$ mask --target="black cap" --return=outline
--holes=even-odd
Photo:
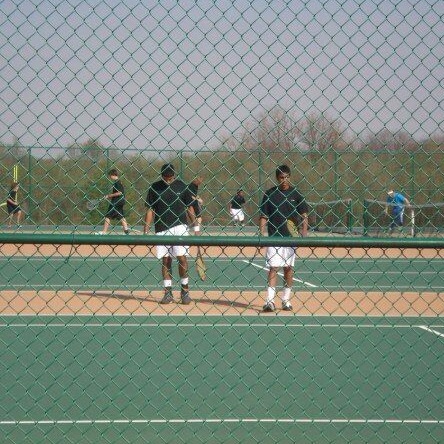
[[[161,175],[164,177],[170,177],[175,175],[175,173],[174,166],[171,164],[164,164],[161,168]]]

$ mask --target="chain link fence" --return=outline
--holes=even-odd
[[[444,216],[443,60],[443,1],[392,2],[248,2],[28,1],[2,3],[0,10],[0,194],[5,197],[0,203],[0,434],[2,442],[189,442],[350,442],[441,442],[444,431],[442,368],[444,295],[443,236]],[[147,195],[165,163],[173,163],[177,177],[187,185],[200,177],[201,236],[174,235],[167,238],[174,246],[189,247],[184,288],[184,265],[169,264],[156,256],[165,238],[146,230]],[[258,235],[264,193],[279,183],[275,170],[284,163],[291,168],[291,182],[307,201],[308,236],[296,238]],[[270,289],[270,265],[265,253],[274,247],[297,249],[291,288],[282,267],[278,270],[274,312],[264,312]],[[114,221],[106,228],[109,200],[95,201],[116,191],[108,173],[115,168],[124,187],[126,226]],[[244,190],[243,221],[235,220],[230,210],[238,190]],[[163,305],[166,266],[172,276],[172,302]],[[388,198],[389,189],[403,196],[401,204]],[[290,288],[291,311],[285,309],[285,289]],[[186,287],[191,303],[182,298]]]

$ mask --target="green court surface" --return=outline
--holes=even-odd
[[[0,316],[0,442],[114,442],[187,442],[261,443],[326,442],[441,442],[444,435],[444,390],[443,385],[444,325],[440,317],[352,317],[240,316]],[[152,258],[87,257],[82,258],[2,257],[0,263],[0,290],[41,289],[158,289],[159,262]],[[442,260],[402,259],[329,259],[299,261],[296,266],[296,289],[337,291],[341,290],[443,292],[444,265]],[[263,258],[207,258],[208,278],[204,283],[198,281],[193,269],[191,277],[195,288],[204,290],[263,289],[267,280]]]
[[[300,442],[441,442],[444,435],[444,392],[442,383],[444,344],[444,325],[438,320],[381,318],[211,317],[56,317],[0,317],[1,352],[0,359],[0,432],[1,442],[277,442],[281,443]]]
[[[159,289],[160,264],[156,258],[119,257],[72,257],[68,259],[61,257],[53,257],[49,260],[44,257],[0,257],[0,290],[26,288],[59,290],[64,289],[125,289],[129,290],[144,289],[150,290]],[[295,288],[300,289],[337,291],[335,290],[391,291],[443,292],[444,288],[444,261],[440,259],[350,259],[308,259],[297,261],[295,268]],[[264,289],[266,284],[265,260],[257,258],[206,258],[207,278],[205,282],[200,282],[190,262],[190,276],[194,288],[204,290],[239,290]],[[177,277],[177,266],[173,270]]]

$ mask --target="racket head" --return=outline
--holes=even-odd
[[[289,232],[292,237],[299,237],[299,233],[298,229],[297,224],[294,220],[288,219],[287,222],[287,228]]]
[[[203,281],[206,279],[206,266],[201,253],[200,249],[199,247],[196,257],[196,262],[195,260],[196,266],[196,270],[198,274],[200,279]]]
[[[97,208],[101,200],[102,199],[92,199],[87,202],[87,209],[89,210],[93,210]]]

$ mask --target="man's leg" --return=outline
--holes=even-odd
[[[123,229],[125,233],[125,234],[129,234],[129,231],[127,222],[124,216],[121,220],[121,222]]]
[[[109,228],[110,224],[110,218],[106,217],[105,217],[103,229],[103,234],[107,234],[107,232]]]
[[[291,302],[290,301],[293,282],[294,272],[293,267],[284,267],[284,286],[282,298],[282,306],[283,310],[290,311],[292,310]]]
[[[277,277],[278,269],[277,267],[270,267],[269,269],[267,283],[268,283],[267,292],[267,297],[266,302],[262,310],[266,312],[271,312],[275,310],[275,305],[274,301],[276,294]]]
[[[160,303],[163,304],[168,304],[174,302],[174,299],[172,293],[172,259],[170,256],[162,257],[162,274],[164,289],[164,295]]]
[[[181,300],[182,304],[187,305],[191,303],[191,299],[189,295],[189,288],[188,265],[187,256],[178,256],[177,259],[179,263],[179,273],[181,285]]]

